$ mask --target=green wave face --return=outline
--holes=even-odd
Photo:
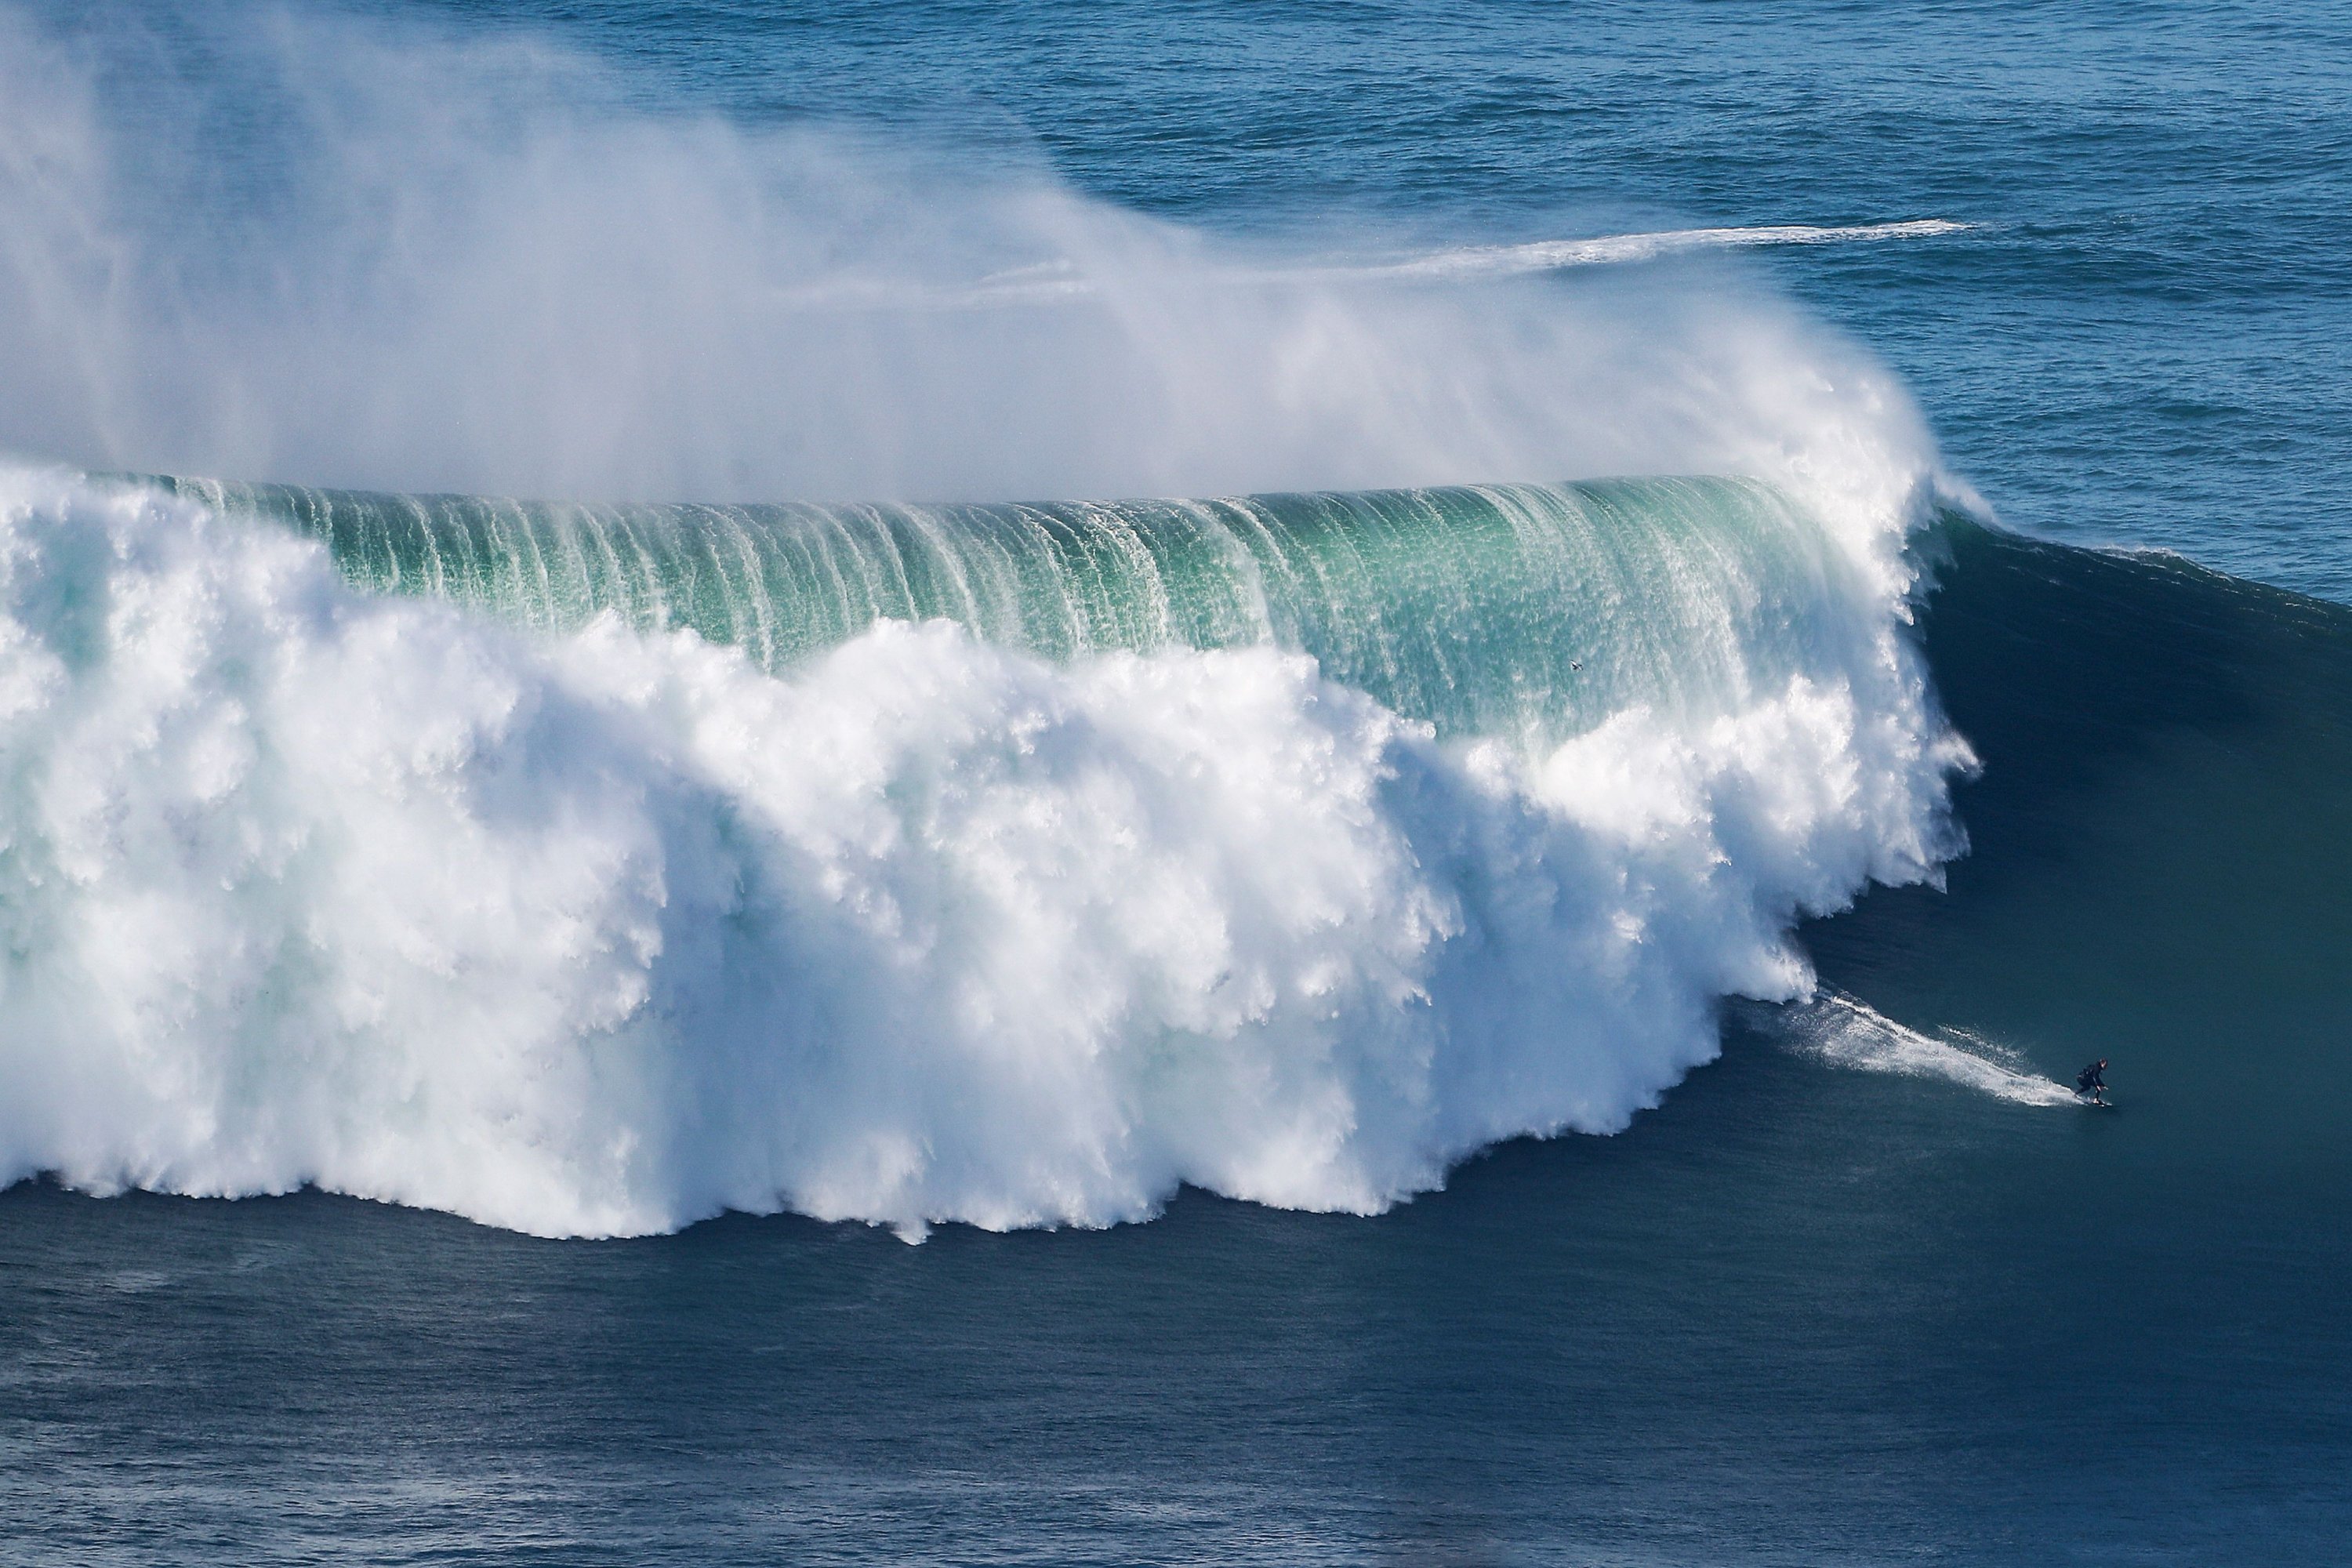
[[[1760,481],[1644,478],[1577,484],[1275,496],[1200,501],[920,506],[592,506],[165,480],[165,487],[227,512],[269,517],[325,542],[347,580],[373,591],[435,595],[552,632],[576,628],[606,613],[648,633],[685,627],[783,672],[884,619],[951,618],[989,640],[1062,661],[1099,652],[1272,644],[1314,655],[1325,673],[1447,733],[1558,739],[1633,702],[1681,712],[1719,710],[1844,648],[1876,616],[1847,557],[1798,506]]]

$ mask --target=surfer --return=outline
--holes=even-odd
[[[2094,1104],[2107,1105],[2104,1098],[2105,1087],[2104,1072],[2107,1065],[2107,1058],[2101,1058],[2085,1068],[2077,1075],[2077,1093],[2091,1098]]]

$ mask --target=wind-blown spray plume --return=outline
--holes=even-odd
[[[1348,279],[1087,200],[1033,166],[972,174],[835,128],[756,130],[654,108],[588,65],[524,42],[451,44],[356,26],[279,19],[202,34],[202,84],[172,68],[189,41],[69,45],[0,16],[0,447],[92,467],[472,493],[661,500],[898,499],[1216,494],[1694,471],[1801,479],[1817,495],[1858,487],[1873,530],[1933,456],[1903,394],[1882,371],[1726,273],[1445,288],[1377,274]],[[984,304],[990,280],[1045,268],[1085,287],[1073,297]]]

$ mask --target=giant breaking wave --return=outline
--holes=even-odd
[[[0,472],[0,1180],[46,1170],[82,1187],[257,1194],[312,1184],[553,1234],[651,1232],[733,1206],[924,1225],[1101,1224],[1149,1214],[1183,1182],[1270,1203],[1364,1212],[1433,1185],[1465,1153],[1512,1134],[1616,1129],[1715,1050],[1720,999],[1805,991],[1792,923],[1953,852],[1945,784],[1967,755],[1937,715],[1908,626],[1918,573],[1906,542],[1939,485],[1932,440],[1893,377],[1691,246],[1866,243],[1948,229],[1923,222],[1568,237],[1453,233],[1422,263],[1364,222],[1244,240],[1117,209],[985,136],[939,157],[839,125],[735,123],[531,37],[202,7],[153,35],[133,17],[60,23],[0,2],[0,447],[69,466]],[[486,496],[1225,495],[1259,500],[961,506],[527,506]],[[89,477],[111,469],[300,478],[443,497]],[[1444,489],[1454,480],[1566,474],[1738,476]]]
[[[132,483],[23,468],[0,478],[0,1174],[215,1194],[323,1186],[551,1235],[656,1232],[730,1207],[925,1226],[1100,1225],[1150,1215],[1182,1183],[1276,1205],[1366,1213],[1440,1183],[1450,1162],[1512,1134],[1613,1131],[1716,1049],[1718,998],[1797,996],[1811,982],[1789,928],[1877,879],[1920,879],[1954,849],[1945,784],[1967,752],[1937,718],[1906,627],[1902,518],[1843,531],[1772,486],[1722,479],[1037,509],[570,509]]]

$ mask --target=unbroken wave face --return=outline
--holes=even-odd
[[[1967,752],[1940,721],[1906,628],[1915,570],[1904,544],[1937,473],[1916,415],[1883,372],[1712,272],[1459,283],[1446,268],[1296,266],[1096,205],[1036,174],[955,180],[841,133],[771,134],[623,106],[611,83],[549,54],[290,22],[232,37],[245,163],[206,163],[208,99],[144,54],[10,21],[0,107],[0,440],[79,464],[479,492],[730,496],[1328,492],[1189,503],[588,508],[0,472],[0,1173],[217,1194],[321,1185],[555,1234],[655,1231],[731,1206],[923,1225],[1100,1224],[1148,1215],[1181,1182],[1284,1205],[1373,1211],[1499,1137],[1613,1130],[1715,1050],[1718,1000],[1806,990],[1791,923],[1952,853],[1945,783]],[[1465,484],[1564,474],[1717,475],[1575,486]]]

